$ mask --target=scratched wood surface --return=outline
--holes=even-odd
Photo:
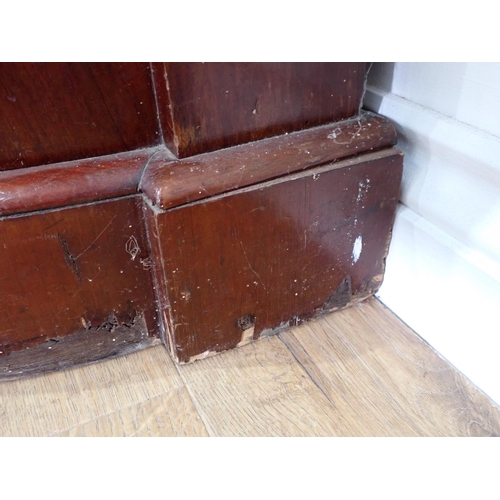
[[[67,432],[74,427],[83,426],[107,416],[111,419],[114,414],[175,390],[184,386],[181,379],[162,346],[158,349],[153,348],[126,356],[87,366],[30,378],[0,383],[0,436],[46,436]],[[120,434],[115,427],[115,434]]]
[[[275,336],[226,353],[206,359],[203,363],[196,363],[179,367],[179,371],[194,400],[198,410],[210,434],[217,436],[343,436],[342,423],[343,418],[329,402],[322,391],[314,383],[279,338]]]
[[[380,287],[399,190],[402,168],[402,156],[398,150],[388,148],[285,177],[160,213],[151,209],[146,215],[156,268],[163,266],[165,282],[159,289],[159,300],[169,322],[168,341],[176,360],[188,362],[212,352],[221,352],[241,344],[249,337],[267,336],[275,330],[298,324],[324,311],[344,306],[372,295]]]
[[[362,303],[328,315],[275,336],[189,365],[175,366],[162,345],[104,362],[26,379],[2,382],[0,386],[0,436],[351,436],[485,436],[500,435],[500,409],[374,298]]]
[[[147,248],[141,217],[141,200],[136,196],[98,203],[0,219],[0,275],[2,298],[0,320],[0,355],[6,359],[9,353],[45,343],[49,349],[48,339],[56,340],[83,331],[89,333],[105,330],[112,334],[116,328],[123,325],[133,326],[141,317],[145,320],[149,333],[155,336],[157,325]]]
[[[161,436],[176,437],[205,436],[209,435],[185,387],[180,387],[138,403],[99,417],[94,420],[72,427],[56,434],[65,437],[126,436],[149,437]]]
[[[167,148],[158,148],[149,161],[141,180],[140,188],[158,208],[167,209],[253,185],[351,157],[391,147],[397,143],[396,131],[391,123],[382,117],[365,112],[355,118],[250,143],[182,159],[175,159]]]
[[[419,436],[479,436],[500,435],[500,411],[463,376],[376,300],[369,300],[341,313],[323,317],[312,325],[304,325],[282,334],[281,338],[310,376],[328,397],[332,404],[349,420],[351,428],[356,435]]]
[[[160,143],[149,63],[90,63],[86,62],[24,63],[0,63],[0,170],[8,170],[117,153],[150,146]]]
[[[363,93],[366,64],[362,62],[341,63],[247,63],[230,62],[220,63],[152,63],[157,101],[164,139],[169,148],[180,158],[228,147],[322,124],[341,120],[358,114]]]

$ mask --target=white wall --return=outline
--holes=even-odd
[[[405,163],[399,210],[397,215],[384,283],[377,296],[421,336],[496,402],[500,401],[500,63],[374,63],[369,74],[364,107],[388,117],[394,124],[399,134],[398,147],[405,152]]]

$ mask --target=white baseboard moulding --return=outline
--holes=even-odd
[[[377,295],[379,299],[495,402],[500,403],[500,364],[497,359],[500,348],[499,321],[500,283],[498,266],[472,251],[401,204],[397,212],[391,245],[388,257],[384,282]]]
[[[398,146],[405,154],[401,201],[396,217],[384,283],[377,295],[387,306],[494,401],[500,404],[500,323],[498,319],[500,311],[500,139],[492,135],[390,93],[368,86],[364,106],[389,118],[398,132]]]

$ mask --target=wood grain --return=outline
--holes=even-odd
[[[365,302],[294,328],[277,336],[188,365],[175,366],[162,345],[108,361],[51,374],[0,383],[0,436],[169,436],[173,435],[258,436],[481,436],[499,435],[500,409],[374,298]]]
[[[150,148],[136,151],[43,166],[0,172],[0,215],[7,215],[93,202],[137,193],[139,182],[145,166],[151,155],[155,152],[157,148]]]
[[[110,414],[95,419],[89,422],[71,428],[65,431],[54,434],[63,437],[98,437],[102,436],[123,437],[202,437],[208,435],[203,423],[194,406],[186,387],[181,387]]]
[[[69,208],[0,218],[0,288],[1,303],[0,326],[0,355],[46,343],[49,348],[62,337],[84,331],[91,337],[96,332],[120,333],[116,329],[121,326],[132,327],[140,317],[147,329],[143,334],[157,336],[157,323],[149,255],[142,220],[141,198],[132,197]],[[91,340],[87,348],[93,347]]]
[[[178,366],[179,371],[211,436],[341,436],[339,423],[343,418],[328,401],[324,395],[309,378],[290,353],[277,337],[273,337],[190,365]]]
[[[31,378],[0,383],[0,436],[49,436],[87,423],[166,394],[173,390],[180,388],[183,384],[167,352],[162,346],[156,347],[104,362]],[[182,427],[182,422],[178,422],[178,428]]]
[[[98,156],[127,151],[159,144],[160,137],[149,63],[0,63],[0,171]]]
[[[78,365],[83,365],[98,361],[128,354],[161,343],[158,337],[149,334],[147,325],[143,317],[139,315],[130,324],[122,325],[109,324],[102,328],[86,329],[61,337],[54,337],[36,346],[25,349],[11,351],[8,355],[0,356],[0,380],[9,380],[49,372],[63,370]]]
[[[372,299],[346,310],[318,319],[314,325],[303,325],[291,331],[282,333],[281,337],[312,378],[334,404],[353,424],[351,430],[355,435],[392,436],[500,436],[500,412],[497,406],[475,388],[457,371],[408,328],[400,322],[377,301]]]
[[[160,149],[151,159],[142,179],[140,188],[156,206],[166,209],[252,185],[357,155],[393,146],[397,141],[395,129],[390,122],[379,116],[369,113],[364,113],[356,118],[251,143],[237,146],[180,160],[176,160],[166,148]]]
[[[340,121],[358,114],[363,93],[366,63],[231,63],[152,63],[156,94],[165,143],[177,157],[185,157],[216,150],[326,123]]]
[[[373,294],[381,283],[399,189],[403,161],[398,151],[389,149],[300,173],[160,213],[150,208],[147,216],[156,269],[163,265],[164,276],[159,279],[158,299],[167,331],[168,342],[175,358],[182,362],[189,362],[211,353],[223,351],[296,324],[332,309],[342,307]]]

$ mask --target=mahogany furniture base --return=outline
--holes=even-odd
[[[243,345],[264,336],[271,335],[323,313],[341,308],[373,295],[381,285],[400,182],[401,154],[393,148],[316,168],[164,211],[160,211],[146,203],[145,214],[156,269],[163,269],[157,285],[157,295],[163,317],[162,337],[177,362],[188,362]]]
[[[164,342],[177,362],[186,363],[268,336],[328,311],[345,307],[374,294],[382,282],[402,173],[402,154],[392,147],[397,141],[393,127],[381,117],[365,114],[349,120],[178,160],[163,146],[92,159],[0,172],[0,291],[3,303],[0,318],[0,378],[8,379],[95,361]]]

